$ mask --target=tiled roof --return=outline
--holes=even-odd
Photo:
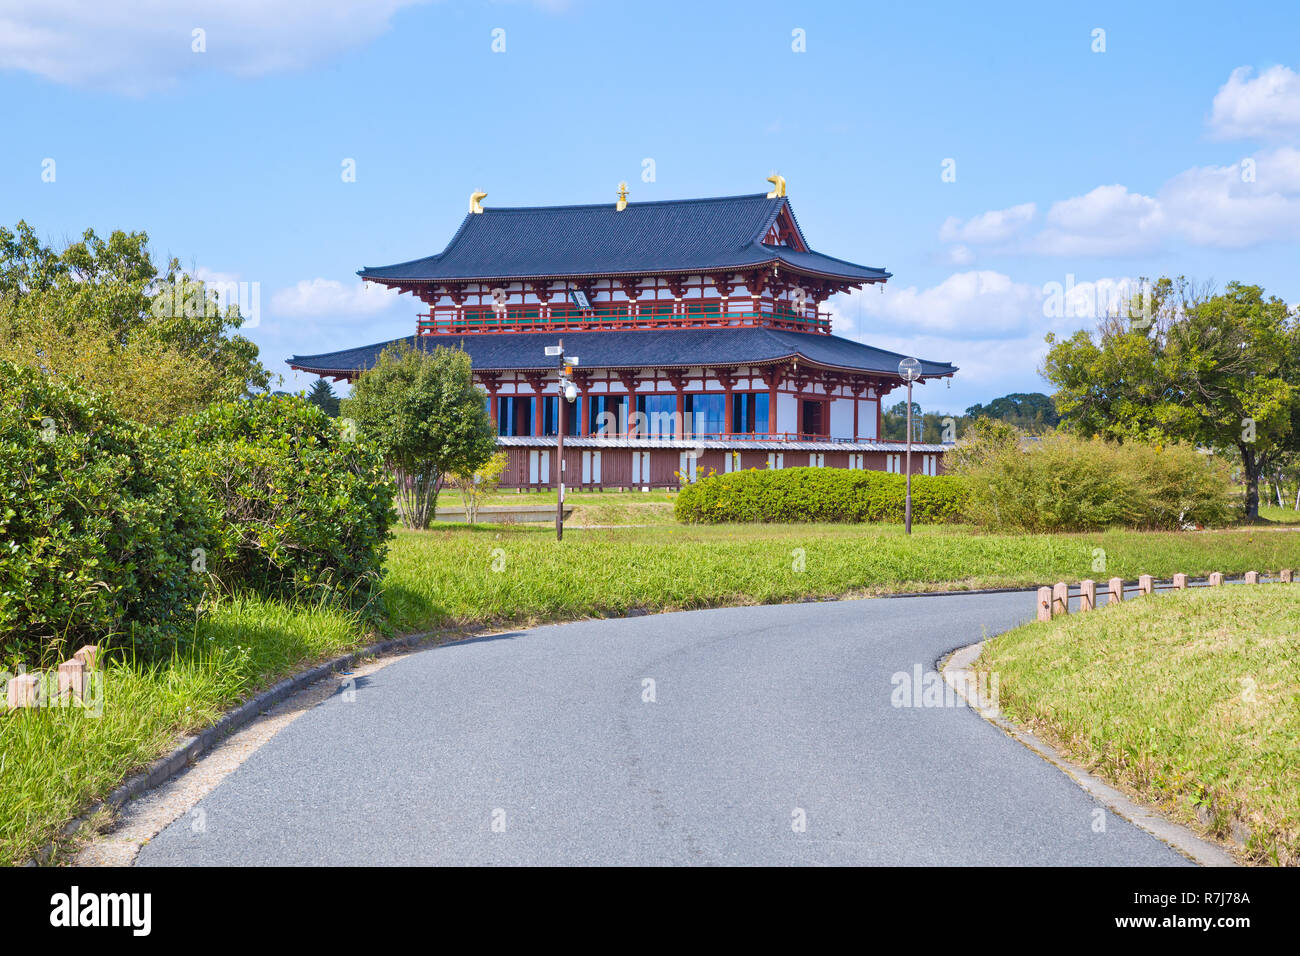
[[[880,281],[891,276],[887,271],[789,247],[764,245],[763,240],[788,198],[768,199],[764,193],[743,196],[633,203],[619,213],[613,204],[507,208],[487,207],[479,214],[468,214],[443,253],[393,265],[363,268],[357,272],[364,279],[393,284],[448,280],[649,274],[724,269],[739,270],[779,263],[807,272],[857,282]]]
[[[779,330],[762,327],[740,327],[727,329],[621,330],[414,336],[325,354],[293,356],[287,363],[295,369],[320,374],[356,373],[371,368],[384,348],[402,340],[429,352],[441,345],[466,350],[476,371],[552,369],[555,360],[544,355],[544,349],[563,337],[566,353],[578,356],[583,369],[625,369],[757,364],[797,357],[827,368],[897,375],[898,362],[905,356],[832,335]],[[926,378],[950,376],[958,369],[950,363],[922,360],[922,375]]]

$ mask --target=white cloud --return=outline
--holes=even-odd
[[[946,256],[953,265],[968,266],[976,259],[972,246],[1019,254],[1061,256],[1115,256],[1155,251],[1174,241],[1221,248],[1239,248],[1262,242],[1300,240],[1300,148],[1282,146],[1250,155],[1231,165],[1192,167],[1168,179],[1153,196],[1133,191],[1118,183],[1099,186],[1086,193],[1055,202],[1047,210],[1043,228],[1033,233],[1029,228],[1035,216],[1034,202],[986,212],[966,220],[951,216],[940,225],[939,240],[950,243]],[[1236,68],[1214,98],[1210,127],[1219,138],[1300,136],[1300,74],[1284,66],[1274,66],[1254,76],[1250,67]]]
[[[1047,331],[1067,332],[1094,327],[1100,319],[1120,309],[1125,301],[1141,293],[1137,281],[1127,277],[1076,281],[1072,274],[1039,286],[1014,280],[1008,275],[987,269],[954,273],[935,286],[923,289],[912,286],[856,297],[833,297],[828,303],[834,331],[886,348],[882,337],[896,336],[902,341],[929,335],[939,341],[990,341],[1029,338],[1039,342]]]
[[[1203,246],[1244,247],[1260,241],[1300,239],[1300,149],[1283,147],[1274,151],[1258,154],[1241,163],[1225,166],[1195,167],[1176,176],[1162,188],[1159,198],[1170,235]]]
[[[298,281],[294,286],[279,290],[272,296],[271,311],[278,316],[320,318],[353,318],[364,315],[374,315],[393,307],[399,300],[397,290],[359,281],[346,283],[320,277]]]
[[[386,31],[395,12],[426,0],[223,0],[222,4],[188,0],[8,0],[0,14],[0,69],[24,70],[63,84],[100,87],[136,95],[172,86],[184,75],[212,71],[247,77],[304,67],[355,46],[365,44]],[[202,30],[205,52],[195,52],[195,30]]]
[[[975,256],[972,250],[967,246],[963,244],[958,244],[951,247],[948,251],[948,261],[953,265],[962,267],[971,265],[975,261]]]
[[[1004,209],[989,211],[965,221],[950,216],[940,227],[940,239],[944,241],[955,241],[977,243],[989,243],[1004,242],[1021,232],[1033,220],[1037,206],[1031,202]]]
[[[990,270],[957,272],[936,286],[922,290],[914,286],[886,290],[884,295],[864,296],[863,309],[871,317],[884,320],[896,327],[963,338],[986,338],[1001,337],[1024,328],[1042,314],[1040,303],[1041,295],[1035,287],[1015,282],[1006,275]]]
[[[827,303],[836,333],[888,350],[932,360],[952,362],[960,368],[950,387],[932,383],[916,396],[925,409],[961,410],[973,403],[1011,392],[1051,390],[1036,373],[1047,351],[1045,336],[1048,331],[1067,336],[1080,329],[1092,329],[1107,312],[1115,309],[1126,295],[1138,287],[1131,278],[1100,278],[1082,283],[1067,275],[1041,286],[1016,281],[1002,273],[986,270],[955,273],[931,288],[888,289],[883,295],[835,296]]]
[[[1209,124],[1213,136],[1218,139],[1262,138],[1267,139],[1300,134],[1300,75],[1283,65],[1275,65],[1252,78],[1252,69],[1247,66],[1236,68],[1214,98]]]
[[[1300,148],[1285,146],[1252,155],[1232,165],[1196,167],[1183,171],[1166,182],[1154,197],[1132,191],[1119,184],[1100,186],[1083,195],[1055,202],[1048,210],[1043,229],[1008,243],[990,239],[987,244],[1002,251],[1053,256],[1114,256],[1153,251],[1177,240],[1204,247],[1239,248],[1266,241],[1292,241],[1300,239]],[[966,243],[949,248],[949,259],[956,265],[968,265],[975,257]],[[947,225],[940,236],[959,234]],[[962,238],[974,245],[981,241],[963,233]]]
[[[1164,216],[1159,202],[1151,197],[1128,191],[1123,185],[1098,186],[1087,194],[1054,203],[1046,215],[1047,227],[1030,243],[1033,249],[1048,255],[1111,255],[1149,249],[1160,242]]]

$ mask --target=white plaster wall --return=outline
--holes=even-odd
[[[877,420],[877,400],[859,400],[858,405],[858,413],[859,417],[858,424],[858,438],[865,439],[874,439],[878,437],[876,430]]]
[[[852,400],[836,399],[830,402],[830,434],[832,438],[853,439],[853,415],[854,409]]]
[[[798,404],[795,396],[783,393],[779,393],[777,397],[777,432],[798,433]]]

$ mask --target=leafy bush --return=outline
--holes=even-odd
[[[208,570],[230,589],[246,586],[265,594],[300,594],[311,591],[355,605],[368,603],[380,578],[393,518],[391,485],[377,452],[357,438],[351,422],[337,422],[301,397],[262,395],[248,401],[218,403],[177,423],[172,429],[189,469],[211,497],[222,522],[219,545],[208,557]]]
[[[1002,423],[984,423],[950,455],[949,466],[968,486],[967,518],[988,529],[1037,532],[1094,530],[1112,527],[1171,531],[1192,525],[1211,526],[1230,523],[1237,509],[1226,462],[1205,455],[1188,445],[1151,445],[1133,441],[1120,443],[1055,434],[1032,443],[1022,443],[1019,433]]]
[[[713,473],[683,487],[675,501],[675,515],[679,521],[695,523],[746,522],[901,522],[904,518],[906,480],[903,475],[829,468],[793,468],[773,470],[749,470],[720,475]],[[960,520],[966,494],[960,482],[947,476],[913,476],[913,521],[920,523],[936,523]]]
[[[485,405],[483,390],[474,384],[469,356],[463,350],[437,347],[430,353],[401,342],[384,349],[375,365],[358,378],[349,397],[341,401],[342,414],[356,421],[359,431],[377,447],[396,479],[396,503],[405,526],[422,530],[435,518],[437,497],[448,473],[472,474],[492,457],[496,449],[496,432]]]
[[[202,597],[204,578],[191,569],[192,549],[212,546],[215,530],[202,499],[186,481],[183,470],[157,434],[145,426],[124,421],[105,401],[40,371],[0,362],[0,649],[7,663],[64,657],[82,643],[130,640],[146,655],[174,637],[176,624],[192,615]]]

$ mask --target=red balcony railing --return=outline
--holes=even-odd
[[[672,312],[651,306],[642,306],[632,314],[626,305],[600,306],[587,311],[565,306],[509,305],[499,310],[488,307],[435,308],[419,316],[418,334],[626,329],[716,328],[754,326],[827,333],[832,329],[830,313],[809,310],[803,314],[781,308],[763,309],[757,312],[723,312],[717,308],[687,306],[684,311]]]
[[[571,430],[566,430],[566,439],[578,438],[663,441],[724,440],[770,442],[830,442],[834,441],[847,442],[853,439],[837,438],[822,434],[780,432],[772,433],[751,433],[695,432],[683,435],[661,433],[637,432],[592,432],[586,435],[581,435]],[[544,437],[555,437],[554,432],[548,432]]]

